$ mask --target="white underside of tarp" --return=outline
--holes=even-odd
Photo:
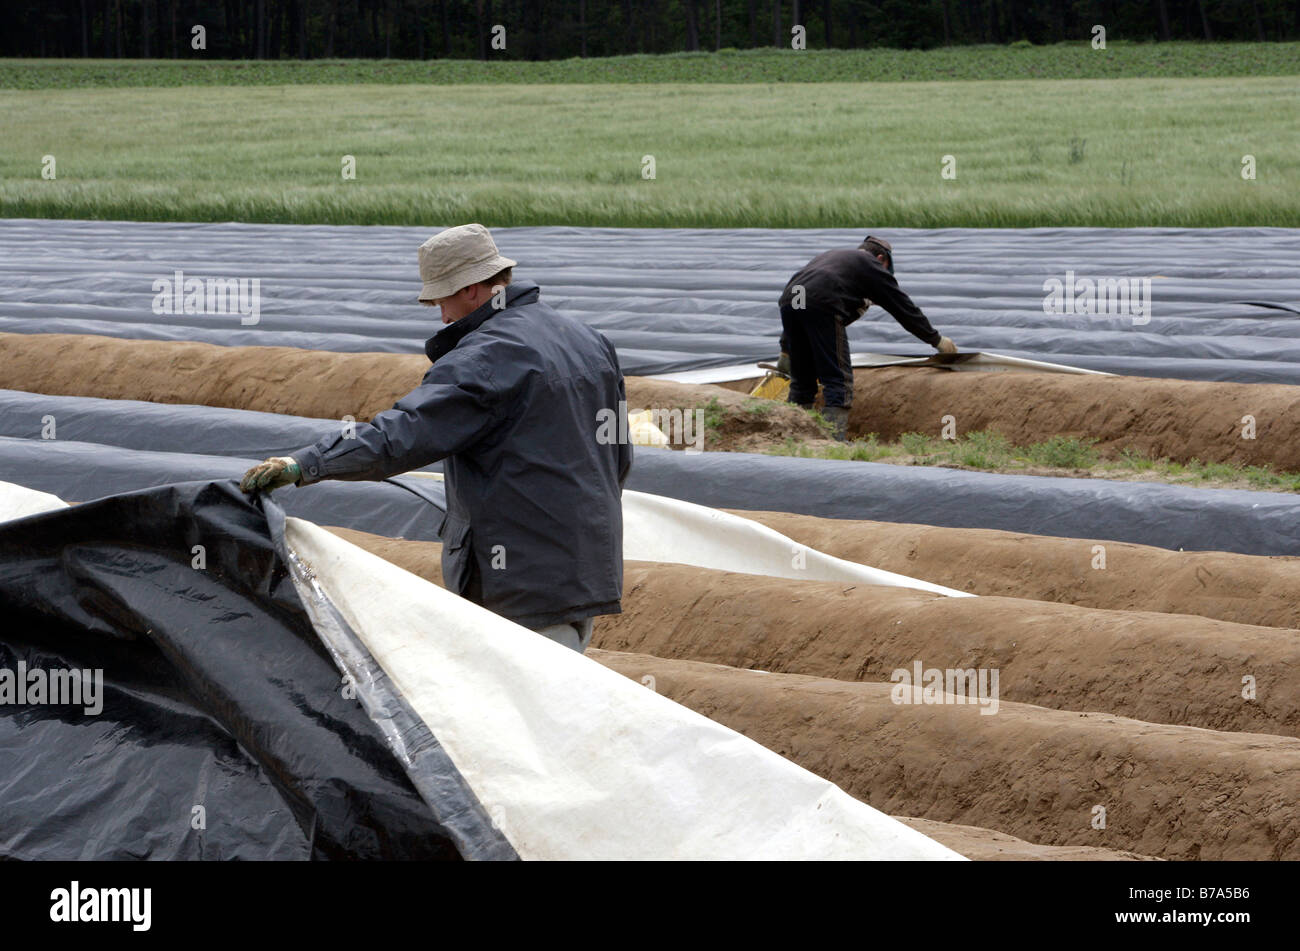
[[[11,483],[0,481],[0,521],[6,521],[57,509],[67,507],[67,503],[56,496]]]
[[[802,580],[837,581],[913,588],[954,597],[973,597],[965,592],[841,559],[798,543],[768,526],[727,512],[679,500],[628,490],[623,490],[624,559],[685,564],[718,570]]]
[[[841,559],[801,544],[767,526],[738,515],[680,500],[625,489],[622,494],[624,558],[628,560],[683,564],[729,572],[772,576],[798,580],[830,581],[912,588],[952,597],[970,597],[974,595],[937,584]],[[442,481],[441,473],[411,472],[406,475]]]
[[[912,360],[905,358],[901,361],[888,355],[870,354],[853,354],[852,365],[856,367],[871,367],[897,365],[922,365],[937,366],[960,372],[1042,372],[1072,375],[1116,375],[1108,372],[987,352],[960,352],[956,354],[931,354]]]
[[[440,742],[484,808],[523,859],[962,859],[960,855],[846,794],[841,789],[749,739],[589,659],[456,596],[306,521],[288,518],[285,539],[296,557],[311,569],[312,579]],[[306,604],[316,605],[315,595],[295,576]]]
[[[960,360],[935,364],[943,357],[936,354],[912,357],[860,352],[851,354],[851,366],[858,368],[893,366],[911,366],[941,365],[946,369],[962,372],[1044,372],[1095,375],[1115,375],[1106,372],[979,351],[959,353]],[[647,378],[689,384],[714,384],[762,377],[767,371],[752,363],[657,374]]]

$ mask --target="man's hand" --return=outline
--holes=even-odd
[[[858,317],[861,317],[870,307],[872,303],[870,299],[863,298],[862,306],[857,310]]]
[[[247,493],[262,490],[268,491],[291,484],[297,484],[301,477],[301,470],[297,462],[292,457],[272,457],[247,471],[241,480],[240,489]]]
[[[958,352],[958,348],[952,340],[946,336],[942,336],[940,342],[935,346],[938,352],[946,354],[954,354]]]

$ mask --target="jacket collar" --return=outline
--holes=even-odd
[[[426,341],[425,351],[432,364],[452,350],[465,336],[474,331],[498,311],[490,301],[471,313],[447,326]],[[504,309],[532,303],[540,297],[540,289],[536,283],[525,280],[511,283],[506,289],[506,304]]]

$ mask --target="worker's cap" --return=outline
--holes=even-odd
[[[501,271],[514,266],[516,262],[501,255],[488,230],[480,224],[475,223],[447,229],[427,240],[419,249],[419,267],[423,286],[418,300],[431,301],[448,297],[468,286],[489,279]]]
[[[886,266],[890,273],[894,274],[894,267],[892,253],[892,246],[887,240],[871,236],[867,236],[859,247],[873,255],[880,254],[884,254],[886,258]]]

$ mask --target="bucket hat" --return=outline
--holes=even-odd
[[[447,229],[428,239],[419,249],[419,268],[423,286],[419,297],[420,301],[431,301],[451,296],[461,289],[490,278],[502,270],[515,266],[517,262],[501,255],[487,228],[480,224],[474,223]]]

